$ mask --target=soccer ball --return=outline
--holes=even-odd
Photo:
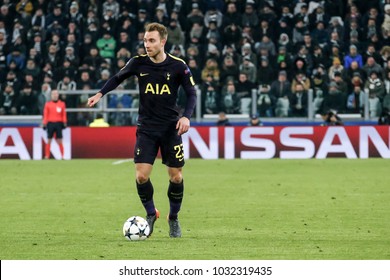
[[[143,218],[139,216],[132,216],[126,220],[123,226],[123,233],[125,237],[126,238],[131,241],[139,241],[147,239],[150,233],[150,228],[148,222]]]

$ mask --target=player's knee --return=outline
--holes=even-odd
[[[136,178],[136,179],[139,184],[143,184],[147,182],[149,179],[150,178],[146,175],[142,173],[138,172],[137,171]]]
[[[170,176],[170,181],[176,184],[180,184],[182,182],[183,178],[181,173],[176,173],[178,174],[174,174]]]

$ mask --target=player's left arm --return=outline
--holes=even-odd
[[[193,113],[196,103],[197,96],[196,95],[195,83],[191,72],[189,68],[188,68],[186,64],[184,64],[185,66],[182,73],[182,81],[181,85],[183,88],[186,94],[187,98],[186,106],[183,115],[178,121],[176,127],[177,130],[178,128],[178,135],[181,135],[185,133],[189,130],[190,126],[190,119]]]

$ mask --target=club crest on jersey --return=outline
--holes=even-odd
[[[171,80],[170,79],[171,74],[168,72],[166,75],[167,81]]]
[[[167,84],[159,85],[161,84],[155,84],[149,83],[146,85],[145,92],[143,93],[148,94],[148,93],[160,95],[167,94],[171,94],[170,90]]]

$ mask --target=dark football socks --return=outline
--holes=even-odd
[[[136,181],[137,191],[140,199],[147,213],[147,215],[155,215],[156,213],[155,207],[153,199],[153,195],[154,191],[153,186],[150,180],[150,178],[146,183],[142,184],[137,183]]]
[[[169,219],[172,220],[177,219],[181,206],[183,197],[184,187],[183,180],[182,182],[178,184],[171,182],[169,184],[168,190],[167,194],[169,199],[170,207]]]

